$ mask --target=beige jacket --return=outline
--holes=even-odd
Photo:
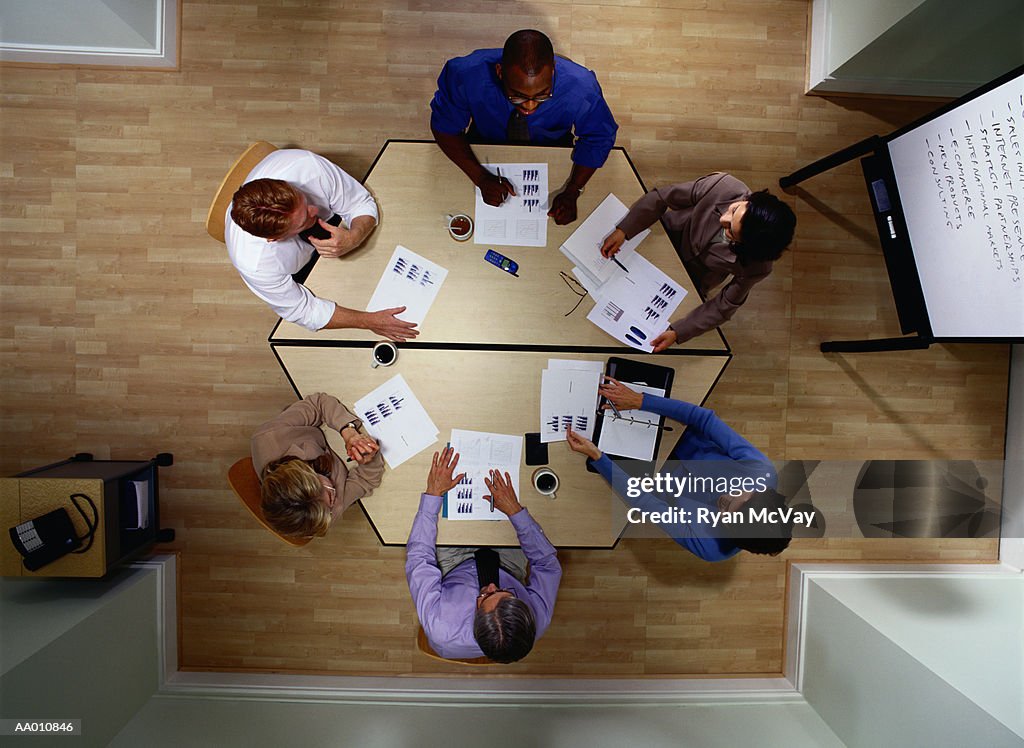
[[[661,218],[664,226],[675,243],[679,254],[705,300],[701,305],[671,325],[681,343],[716,327],[727,321],[746,300],[751,288],[771,273],[773,263],[769,261],[741,264],[729,241],[724,238],[720,217],[730,204],[749,197],[750,189],[739,180],[724,172],[716,172],[693,181],[654,189],[634,204],[618,226],[629,239]],[[712,298],[708,294],[730,276],[731,280]]]
[[[261,425],[251,438],[251,450],[254,468],[259,477],[268,463],[281,457],[293,455],[305,460],[312,460],[327,452],[331,455],[332,463],[330,478],[337,489],[340,507],[337,516],[359,499],[370,494],[381,482],[384,469],[384,461],[379,450],[366,465],[348,464],[329,447],[324,434],[319,427],[324,425],[339,432],[348,423],[354,421],[361,425],[361,421],[335,397],[322,393],[315,393],[291,405],[273,419]]]

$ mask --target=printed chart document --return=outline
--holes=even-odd
[[[480,189],[476,187],[475,223],[474,240],[475,244],[499,244],[511,246],[545,247],[547,243],[548,203],[548,165],[544,163],[530,164],[489,164],[484,167],[511,182],[516,192],[514,196],[510,195],[501,206],[490,206],[485,203]]]
[[[641,255],[635,253],[630,260],[628,275],[620,270],[601,289],[587,318],[610,335],[638,350],[649,352],[653,350],[652,341],[668,328],[672,316],[687,292],[678,284]]]
[[[449,271],[401,245],[398,244],[365,310],[374,311],[402,306],[408,307],[398,318],[417,324],[422,323]]]
[[[381,452],[388,465],[394,469],[437,441],[439,431],[400,373],[354,403],[355,412],[362,420],[367,433],[379,441]]]
[[[610,454],[647,461],[653,459],[660,417],[656,414],[637,409],[620,410],[621,417],[615,415],[611,409],[604,411],[601,433],[598,444],[599,449]],[[627,387],[642,394],[665,396],[665,389],[630,383],[622,383]]]
[[[506,515],[496,509],[491,513],[489,501],[482,498],[490,494],[484,482],[491,469],[509,473],[516,495],[520,496],[519,476],[523,437],[511,435],[452,429],[450,444],[459,455],[459,462],[455,473],[466,473],[463,481],[447,493],[447,519],[452,520],[506,520]]]
[[[608,235],[614,231],[618,222],[628,213],[628,209],[614,194],[610,193],[601,203],[560,247],[560,251],[568,257],[578,269],[588,276],[590,283],[583,282],[585,287],[595,286],[599,287],[609,280],[615,271],[623,272],[612,260],[601,255],[600,249]],[[631,272],[630,260],[636,254],[636,248],[650,233],[650,229],[645,229],[623,244],[620,250],[614,257]]]
[[[547,443],[566,440],[566,428],[570,428],[592,440],[596,417],[599,385],[603,376],[603,363],[599,361],[580,361],[556,359],[549,359],[548,368],[542,371],[540,416],[541,426],[541,443]]]

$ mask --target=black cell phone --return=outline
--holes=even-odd
[[[548,464],[548,444],[540,442],[540,433],[525,433],[526,455],[526,464],[531,466],[536,465],[544,465]]]
[[[308,229],[299,233],[299,237],[308,242],[310,238],[315,238],[319,240],[325,240],[331,237],[330,233],[317,222]],[[340,225],[342,221],[341,216],[337,214],[334,214],[324,222],[336,227]]]

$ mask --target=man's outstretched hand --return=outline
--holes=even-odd
[[[392,341],[400,342],[409,340],[416,337],[419,333],[414,323],[398,319],[397,315],[405,311],[407,307],[401,306],[367,313],[365,328]]]

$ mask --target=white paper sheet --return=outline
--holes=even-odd
[[[593,439],[598,396],[597,389],[602,377],[603,369],[602,362],[582,362],[551,359],[548,369],[542,371],[540,418],[540,441],[544,443],[566,440],[565,430],[569,427],[589,439]]]
[[[464,472],[466,476],[461,483],[447,493],[447,519],[452,520],[506,520],[506,515],[496,509],[491,513],[489,502],[482,497],[489,494],[484,481],[492,469],[508,472],[517,496],[521,496],[519,477],[523,437],[492,433],[452,429],[450,444],[459,454],[459,463],[456,469],[457,474]]]
[[[406,310],[399,315],[400,319],[417,324],[422,323],[449,271],[401,245],[397,245],[381,278],[367,306],[365,311],[376,311],[395,307],[406,306]]]
[[[548,166],[545,162],[524,164],[490,164],[484,166],[490,171],[503,177],[512,183],[516,194],[507,198],[501,206],[490,206],[485,203],[480,188],[475,189],[476,196],[474,242],[478,244],[497,244],[509,246],[522,246],[543,247],[547,245],[548,179]]]
[[[657,414],[637,409],[620,410],[620,418],[610,409],[605,411],[598,446],[602,451],[610,454],[644,460],[653,460],[658,430],[657,426],[660,418]],[[665,396],[665,389],[629,383],[622,383],[637,393]]]
[[[586,272],[599,284],[605,283],[616,270],[622,272],[612,260],[601,256],[600,249],[605,240],[615,229],[616,225],[628,212],[628,208],[613,194],[609,194],[564,243],[560,249],[579,268]],[[650,234],[650,229],[645,229],[631,239],[626,241],[615,257],[628,271],[632,273],[631,261],[640,242]]]
[[[667,329],[672,316],[687,292],[677,283],[639,254],[635,254],[631,260],[629,274],[621,273],[604,285],[587,319],[617,339],[641,351],[650,352],[654,349],[651,341]]]
[[[394,469],[424,449],[436,442],[439,431],[400,373],[354,403],[356,414],[362,419],[365,431],[380,442],[381,452],[388,465]]]

